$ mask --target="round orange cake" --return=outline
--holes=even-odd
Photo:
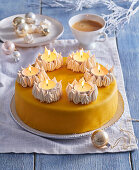
[[[114,115],[116,112],[118,103],[118,99],[117,84],[115,79],[110,86],[98,88],[98,95],[97,100],[87,105],[75,104],[69,101],[68,100],[66,92],[66,87],[68,83],[72,83],[75,78],[78,80],[83,77],[83,73],[76,73],[71,71],[66,68],[65,61],[64,57],[64,65],[60,69],[47,73],[50,78],[56,77],[57,81],[62,80],[62,86],[63,94],[61,98],[58,102],[48,104],[46,103],[42,103],[38,100],[33,97],[32,92],[32,88],[24,88],[16,82],[15,85],[15,99],[16,111],[18,115],[23,122],[29,126],[33,128],[47,133],[56,134],[66,134],[81,133],[96,129],[107,123]]]

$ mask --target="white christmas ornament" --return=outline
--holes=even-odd
[[[32,34],[27,34],[24,38],[24,42],[29,44],[33,42],[34,40]]]
[[[30,24],[28,25],[29,27],[28,33],[31,34],[36,33],[37,25],[33,24]]]
[[[109,138],[108,134],[103,130],[97,130],[92,134],[91,138],[93,145],[98,148],[103,148],[104,146],[108,146],[111,144],[108,144]]]
[[[45,25],[43,26],[49,27],[51,24],[52,23],[48,20],[46,19],[42,21],[41,20],[40,25]]]
[[[8,55],[12,54],[12,53],[15,49],[15,44],[11,41],[6,41],[2,44],[2,48],[1,46],[3,53],[4,51],[4,54]]]
[[[16,33],[19,37],[23,37],[28,33],[29,29],[29,28],[28,24],[24,23],[23,24],[19,24],[16,29],[16,31],[15,29]]]
[[[32,12],[28,12],[30,13],[25,14],[25,19],[27,24],[35,24],[36,20],[36,15]]]
[[[22,24],[25,23],[25,19],[22,17],[17,17],[13,19],[13,25],[15,29],[17,26],[18,25],[22,23]]]

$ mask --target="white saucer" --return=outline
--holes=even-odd
[[[23,39],[24,38],[19,38],[16,34],[13,28],[12,23],[13,19],[18,16],[20,16],[24,17],[24,14],[20,14],[12,16],[11,16],[0,21],[0,39],[5,42],[6,40],[10,40],[15,43],[16,46],[23,47],[33,47],[47,44],[57,39],[61,36],[64,31],[63,25],[58,21],[52,18],[47,16],[39,15],[37,13],[36,18],[38,23],[43,20],[46,19],[50,21],[51,23],[50,29],[50,33],[46,36],[44,36],[37,34],[33,34],[34,40],[35,41],[31,44],[26,44]]]
[[[10,105],[11,115],[17,124],[21,127],[29,132],[37,135],[40,136],[48,138],[59,139],[72,139],[79,138],[91,135],[93,132],[94,131],[84,132],[86,133],[74,134],[64,134],[66,135],[51,134],[45,133],[32,128],[27,125],[19,118],[17,112],[16,114],[15,103],[15,98],[13,95]],[[112,119],[107,123],[100,128],[98,129],[103,129],[107,128],[111,126],[118,121],[124,112],[124,104],[122,96],[119,91],[118,93],[118,104],[117,111]]]

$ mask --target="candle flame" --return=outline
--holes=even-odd
[[[56,54],[57,53],[55,49],[53,49],[53,52]]]
[[[98,63],[98,70],[100,73],[100,65]]]
[[[48,79],[46,79],[46,86],[48,86]]]
[[[47,49],[45,45],[45,49],[44,54],[48,53],[47,52]]]
[[[40,56],[43,58],[47,57],[49,54],[48,50],[49,51],[46,47],[45,47],[44,53],[39,55]]]
[[[81,48],[80,53],[81,59],[83,55],[83,48],[82,50]]]
[[[82,84],[82,89],[84,86],[85,81],[83,79]]]
[[[43,54],[39,53],[38,56],[39,57]]]
[[[48,51],[48,56],[49,58],[51,53],[49,49]]]
[[[31,73],[31,65],[29,65],[29,68],[28,68]]]

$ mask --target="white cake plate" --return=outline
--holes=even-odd
[[[28,44],[24,42],[23,38],[18,37],[15,32],[13,28],[12,22],[15,17],[20,16],[24,17],[26,15],[24,14],[19,14],[17,15],[11,16],[0,21],[0,39],[5,42],[6,40],[10,40],[15,43],[16,46],[23,47],[32,47],[44,45],[49,43],[57,39],[61,36],[64,31],[63,25],[58,21],[53,18],[50,17],[37,14],[36,15],[37,22],[39,25],[40,21],[41,21],[45,19],[49,20],[51,24],[50,29],[49,27],[50,32],[47,36],[43,36],[39,34],[33,34],[34,40],[34,42],[30,44]]]
[[[90,135],[92,134],[94,130],[92,131],[87,132],[78,134],[67,134],[63,135],[53,134],[45,133],[32,128],[27,125],[21,120],[16,112],[15,105],[15,98],[13,95],[10,105],[11,115],[17,124],[21,127],[27,131],[37,135],[40,136],[48,138],[59,139],[70,139],[79,138]],[[117,110],[113,118],[107,123],[98,129],[103,129],[107,128],[111,126],[118,121],[124,112],[124,102],[122,96],[118,90],[118,105]],[[97,130],[96,128],[95,130]]]

